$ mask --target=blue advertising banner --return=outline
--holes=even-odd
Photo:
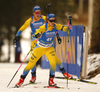
[[[69,46],[69,48],[68,47],[68,34],[69,33],[58,30],[60,31],[58,32],[62,40],[62,43],[60,44],[58,44],[57,40],[54,42],[55,46],[55,50],[58,58],[59,58],[67,72],[67,50],[69,49],[69,59],[68,69],[68,73],[73,74],[71,75],[76,75],[78,78],[80,75],[80,73],[83,60],[83,55],[82,57],[83,53],[83,30],[84,26],[82,25],[74,25],[76,26],[72,26],[72,29],[69,35],[70,35]],[[49,62],[47,58],[45,57],[47,56],[43,56],[42,58],[41,67],[44,68],[50,68]],[[58,71],[59,71],[58,67],[57,70]]]

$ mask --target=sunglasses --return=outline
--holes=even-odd
[[[41,14],[41,12],[33,12],[36,14]]]
[[[55,22],[57,20],[48,20],[51,22]]]

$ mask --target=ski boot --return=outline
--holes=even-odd
[[[23,77],[22,79],[21,77],[19,81],[15,86],[15,87],[19,88],[23,83],[24,81]]]
[[[23,75],[22,75],[21,76],[18,83],[13,87],[19,88],[23,83],[25,81],[23,80],[27,77]]]
[[[68,75],[67,77],[67,72],[63,73],[64,76],[69,79],[73,78],[72,75],[68,74]]]
[[[36,79],[36,77],[32,76],[32,79],[31,77],[30,83],[35,83]]]
[[[52,77],[50,78],[49,79],[49,86],[56,86],[58,84],[54,83],[53,79],[55,78]]]

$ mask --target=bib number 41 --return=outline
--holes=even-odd
[[[50,41],[52,40],[52,38],[48,38],[45,40]]]

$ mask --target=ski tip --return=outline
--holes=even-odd
[[[87,83],[94,84],[98,84],[95,82],[89,82]]]
[[[66,88],[69,89],[71,89],[67,86]]]
[[[16,85],[12,88],[18,88],[20,87]]]

